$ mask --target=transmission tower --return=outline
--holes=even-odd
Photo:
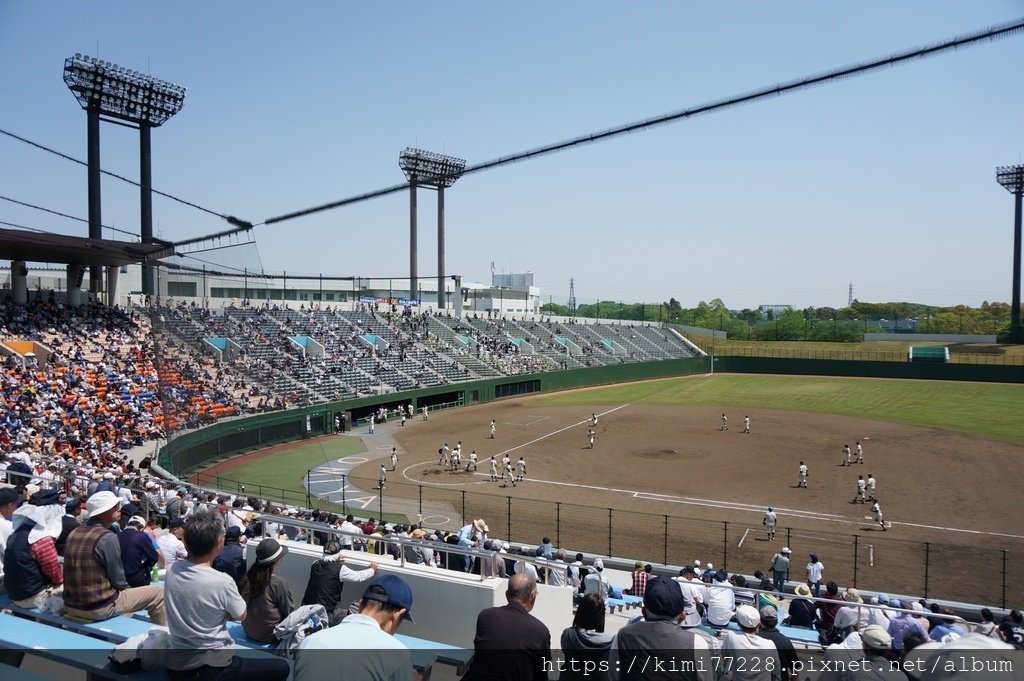
[[[852,307],[853,301],[853,285],[851,281],[849,285],[848,296],[848,307]]]
[[[574,281],[572,277],[570,280],[569,298],[568,301],[569,313],[571,317],[575,317],[576,311],[576,301],[574,289]]]

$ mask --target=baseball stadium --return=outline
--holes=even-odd
[[[89,122],[88,238],[2,225],[0,257],[11,263],[0,284],[0,352],[4,361],[0,442],[5,480],[0,493],[6,591],[0,594],[0,674],[19,681],[69,677],[156,681],[169,677],[137,650],[134,671],[113,652],[151,636],[175,638],[175,578],[196,555],[185,551],[194,528],[215,515],[221,547],[241,543],[237,598],[248,600],[255,568],[269,564],[293,608],[275,614],[278,626],[304,607],[297,629],[260,638],[243,615],[218,622],[240,652],[287,663],[302,679],[294,648],[363,614],[371,589],[344,584],[331,607],[312,599],[313,574],[329,555],[368,578],[397,577],[409,593],[402,607],[416,617],[389,631],[409,652],[416,678],[521,678],[483,672],[480,617],[513,601],[517,574],[529,575],[530,615],[551,632],[549,654],[560,657],[558,639],[596,592],[604,634],[663,619],[649,585],[680,582],[679,609],[666,615],[715,652],[733,635],[777,626],[804,661],[834,659],[836,647],[900,650],[888,622],[911,618],[924,630],[947,632],[918,652],[955,650],[957,639],[985,635],[996,645],[1023,646],[1024,532],[1017,517],[1024,438],[1024,354],[1020,325],[1020,239],[1024,165],[999,167],[996,178],[1016,199],[1015,280],[1006,315],[965,331],[944,326],[855,316],[805,319],[796,341],[752,341],[750,321],[724,308],[688,320],[661,302],[624,319],[623,303],[582,311],[571,288],[567,306],[545,305],[532,273],[498,273],[482,283],[445,270],[443,193],[465,175],[836,81],[972,44],[1020,35],[1021,20],[910,51],[477,164],[410,146],[399,155],[406,183],[254,223],[224,214],[225,230],[174,242],[154,235],[148,135],[183,108],[183,88],[84,54],[66,58],[63,76]],[[290,275],[262,267],[257,228],[402,192],[410,197],[410,270],[402,276],[360,276],[349,271]],[[119,510],[106,527],[119,535],[150,532],[157,559],[145,565],[143,588],[150,599],[118,612],[115,593],[95,617],[73,597],[86,572],[76,533]],[[105,239],[100,219],[99,122],[113,122],[140,130],[142,215],[137,240]],[[427,278],[417,274],[417,191],[437,193],[438,269]],[[52,561],[30,550],[30,519],[54,545]],[[717,623],[710,602],[715,589],[728,594],[727,617]],[[64,582],[25,586],[43,572],[51,579],[59,550]],[[818,614],[806,626],[790,619],[800,600]],[[792,679],[830,678],[811,667],[788,666]],[[821,341],[814,322],[837,338],[848,327],[860,341]],[[61,538],[47,534],[60,515],[74,523]],[[685,584],[692,577],[706,585],[695,600]],[[748,622],[746,599],[760,612],[761,624]],[[844,628],[839,610],[855,612]]]

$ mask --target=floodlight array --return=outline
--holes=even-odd
[[[1024,165],[1018,165],[1016,166],[1009,166],[997,167],[997,182],[1012,194],[1019,194],[1024,193]]]
[[[467,160],[414,148],[406,148],[400,155],[399,165],[404,172],[408,180],[417,184],[435,186],[445,188],[451,187],[462,175],[466,167]]]
[[[83,109],[96,111],[115,118],[152,127],[159,127],[182,108],[186,88],[86,55],[77,54],[65,60],[64,80]]]

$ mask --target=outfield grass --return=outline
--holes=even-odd
[[[249,457],[238,465],[230,468],[222,477],[228,479],[240,481],[246,485],[247,489],[253,489],[258,486],[288,490],[302,490],[304,481],[308,471],[335,459],[367,452],[361,438],[347,437],[331,437],[308,443],[277,455]]]
[[[638,402],[665,405],[690,405],[774,409],[835,414],[948,429],[1024,445],[1024,430],[1021,426],[1021,413],[1024,408],[1024,386],[965,382],[825,377],[744,375],[728,374],[709,377],[692,377],[623,384],[585,391],[574,391],[530,399],[530,403],[539,406],[561,406],[603,404],[613,405]]]
[[[893,341],[838,342],[818,341],[756,341],[739,338],[713,339],[709,336],[687,335],[689,339],[704,351],[721,355],[737,355],[847,359],[893,361],[905,358],[911,346],[944,346],[949,348],[952,363],[1004,363],[1019,364],[1024,358],[1024,345],[973,343],[957,343],[915,340],[914,335],[908,335],[907,340]]]

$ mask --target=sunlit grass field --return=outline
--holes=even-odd
[[[1024,445],[1024,385],[919,380],[723,374],[620,384],[602,388],[567,392],[531,398],[529,403],[536,406],[609,405],[638,402],[662,405],[683,405],[758,408],[835,414],[948,429]]]

